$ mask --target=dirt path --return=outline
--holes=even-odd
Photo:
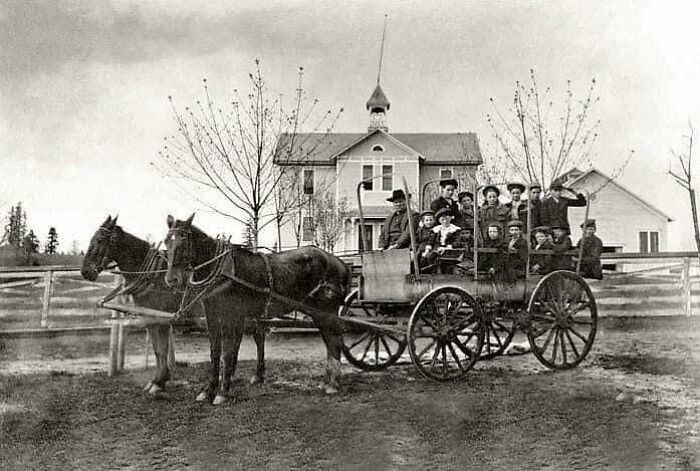
[[[218,408],[193,402],[205,370],[201,362],[177,368],[176,380],[159,400],[144,396],[140,390],[152,372],[134,369],[115,379],[107,379],[104,373],[74,374],[64,367],[51,374],[5,375],[0,386],[0,467],[8,469],[107,469],[111,468],[196,469],[564,469],[664,469],[675,470],[700,469],[700,328],[688,321],[668,319],[648,321],[605,321],[589,361],[574,371],[552,373],[541,367],[531,355],[504,358],[480,363],[466,381],[454,384],[432,384],[420,378],[409,364],[380,373],[360,373],[346,365],[342,395],[326,397],[316,388],[323,372],[321,344],[317,337],[273,338],[268,344],[268,381],[260,387],[249,387],[238,379],[234,393],[237,399]],[[38,353],[59,362],[60,352],[16,352],[17,345],[6,344],[4,365],[30,360]],[[206,356],[206,342],[202,337],[178,342],[179,358]],[[64,350],[79,369],[79,357],[100,358],[98,347],[84,341],[79,348]],[[244,360],[237,378],[245,378],[253,372],[254,361]],[[144,358],[137,351],[132,360],[141,366]],[[254,358],[250,343],[245,349],[245,358]]]

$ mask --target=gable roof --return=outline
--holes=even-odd
[[[578,182],[580,182],[590,175],[596,173],[608,181],[610,185],[614,185],[625,193],[635,199],[643,205],[668,221],[670,222],[674,220],[665,213],[651,204],[610,177],[596,168],[591,167],[590,169],[562,184],[566,187],[572,187]],[[564,175],[568,174],[574,171],[578,171],[578,169],[572,169],[572,171],[566,172]]]
[[[294,155],[287,157],[284,148],[288,146],[293,135],[283,133],[276,144],[275,163],[282,165],[304,165],[308,164],[323,165],[333,165],[337,157],[376,133],[381,133],[397,144],[417,153],[425,165],[452,164],[458,163],[472,165],[479,165],[483,161],[476,133],[388,133],[382,130],[375,130],[368,133],[299,133],[295,135]]]

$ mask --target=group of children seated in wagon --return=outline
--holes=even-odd
[[[514,279],[525,277],[527,268],[528,245],[530,249],[529,271],[533,274],[545,274],[555,270],[574,270],[579,251],[573,252],[568,219],[568,206],[586,206],[586,199],[582,194],[576,194],[576,199],[562,197],[562,184],[552,183],[548,196],[540,200],[541,188],[538,183],[527,186],[529,200],[521,199],[527,188],[522,183],[511,183],[506,186],[512,200],[504,204],[499,201],[500,191],[496,186],[485,186],[482,191],[484,203],[479,206],[477,240],[474,240],[474,223],[473,194],[467,191],[458,193],[457,203],[452,197],[457,187],[457,180],[447,179],[440,182],[441,195],[431,203],[430,210],[421,212],[416,232],[417,254],[422,273],[452,273],[469,272],[473,270],[473,250],[479,249],[477,270],[495,278]],[[576,245],[577,250],[583,245],[580,269],[581,276],[602,279],[600,257],[603,246],[601,241],[596,235],[596,221],[588,218],[581,226],[583,235]],[[528,218],[532,218],[530,240],[527,239]]]

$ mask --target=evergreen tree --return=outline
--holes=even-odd
[[[59,244],[58,239],[58,235],[55,227],[51,227],[48,234],[47,241],[45,247],[45,254],[53,254],[57,253],[57,248]]]
[[[5,226],[2,241],[18,248],[22,245],[23,240],[26,234],[26,213],[22,207],[22,203],[18,202],[16,206],[12,206],[9,213],[6,218],[7,222]]]

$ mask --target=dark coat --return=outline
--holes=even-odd
[[[561,197],[557,200],[551,197],[545,198],[542,202],[540,208],[540,223],[551,228],[557,226],[563,227],[570,235],[570,227],[568,219],[568,207],[579,207],[586,206],[587,202],[585,197],[581,194],[577,194],[577,200],[573,200]]]
[[[434,247],[434,241],[435,237],[432,231],[433,228],[419,227],[416,233],[416,241],[418,253],[423,253],[428,246]]]
[[[581,276],[596,279],[603,279],[601,262],[600,258],[603,250],[603,244],[600,238],[594,235],[593,236],[580,239],[577,243],[577,248],[580,248],[583,242],[583,248],[581,260],[580,270]]]
[[[481,247],[489,249],[496,249],[496,252],[492,253],[478,253],[478,270],[484,272],[489,271],[492,267],[496,272],[496,274],[501,274],[505,271],[506,259],[506,251],[507,249],[505,241],[501,238],[495,240],[489,239],[485,239],[481,246]]]
[[[552,257],[552,270],[572,270],[572,256],[565,253],[571,250],[572,246],[571,240],[569,236],[565,236],[558,240],[553,238],[552,243],[554,254]]]
[[[495,206],[482,205],[479,209],[479,226],[482,238],[484,241],[489,238],[487,233],[488,227],[492,222],[498,224],[501,230],[501,234],[504,234],[506,224],[509,220],[508,218],[509,214],[508,209],[503,205],[499,204]]]
[[[474,218],[473,209],[469,208],[468,210],[460,210],[457,215],[457,216],[453,221],[454,224],[460,227],[465,230],[473,232],[474,226]]]
[[[542,251],[553,251],[553,244],[549,240],[545,240],[540,247],[535,246],[532,251],[531,260],[531,268],[538,264],[538,270],[532,273],[546,274],[552,271],[552,253],[542,253]]]
[[[532,219],[532,223],[531,228],[533,228],[544,225],[541,218],[541,213],[542,201],[538,199],[538,200],[530,202],[530,210]]]
[[[431,202],[430,207],[431,211],[437,214],[438,210],[445,208],[450,209],[453,217],[457,217],[459,210],[459,206],[457,202],[451,199],[449,201],[441,196]]]
[[[507,241],[507,265],[508,277],[512,279],[525,277],[528,254],[528,244],[525,238],[522,236],[514,241],[511,239]]]
[[[458,226],[453,224],[449,227],[453,229],[453,230],[447,234],[443,241],[441,238],[441,226],[437,225],[432,228],[433,236],[433,247],[445,247],[450,246],[453,248],[459,247],[461,239],[461,231]]]
[[[408,248],[410,245],[410,240],[409,219],[407,210],[399,212],[394,212],[386,218],[379,238],[378,245],[379,249],[386,249],[391,245],[396,244],[396,248]],[[411,212],[414,228],[417,230],[419,215],[415,212]]]

